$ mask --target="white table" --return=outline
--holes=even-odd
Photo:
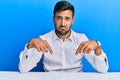
[[[109,72],[105,74],[90,72],[86,73],[87,72],[77,73],[71,73],[57,72],[58,73],[54,72],[51,73],[47,72],[34,72],[22,73],[16,72],[4,71],[0,71],[0,80],[120,80],[120,72]]]

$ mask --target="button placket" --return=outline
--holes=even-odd
[[[65,50],[64,52],[65,47],[64,49],[65,45],[65,42],[62,41],[61,51],[62,49],[61,53],[62,51],[62,66],[63,64],[62,68],[64,69],[66,64],[65,59],[65,52],[64,54]]]

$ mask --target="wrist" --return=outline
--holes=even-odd
[[[102,53],[101,48],[102,47],[98,46],[97,47],[94,51],[97,56],[101,55]]]
[[[95,40],[95,41],[97,45],[96,49],[94,51],[97,56],[101,55],[102,54],[101,47],[101,43],[97,40]]]
[[[97,40],[94,41],[97,43],[97,46],[101,46],[101,43]]]

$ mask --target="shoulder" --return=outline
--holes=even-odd
[[[55,30],[53,30],[49,32],[39,36],[41,39],[47,39],[53,36],[55,32],[53,31]]]
[[[72,31],[73,38],[78,39],[84,41],[88,40],[87,36],[83,33],[80,33]]]

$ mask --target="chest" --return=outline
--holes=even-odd
[[[45,60],[53,62],[57,63],[55,62],[58,61],[56,62],[61,63],[61,61],[69,62],[72,63],[80,60],[80,58],[81,60],[83,56],[81,55],[75,55],[75,53],[79,45],[80,44],[76,44],[70,41],[63,42],[61,41],[57,41],[55,42],[51,42],[49,43],[53,51],[53,55],[52,55],[48,53],[47,52],[44,56]]]

